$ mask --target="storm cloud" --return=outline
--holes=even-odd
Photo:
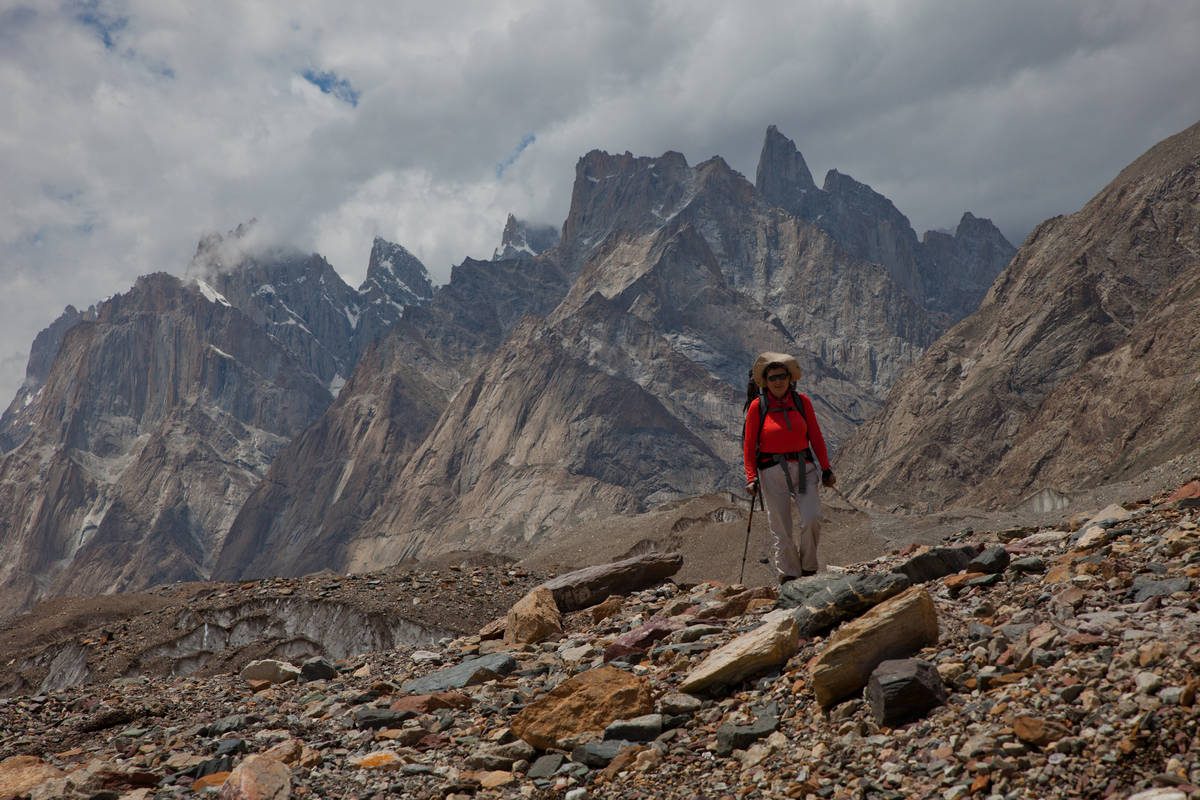
[[[1074,211],[1146,148],[1200,119],[1200,15],[1193,0],[967,2],[948,0],[723,3],[715,2],[263,3],[89,0],[0,6],[0,89],[7,106],[0,132],[0,336],[0,392],[5,403],[20,383],[31,338],[69,303],[82,307],[129,287],[138,274],[154,271],[182,272],[200,236],[254,218],[277,239],[324,254],[352,285],[361,281],[375,234],[401,243],[420,257],[440,283],[463,257],[490,257],[508,213],[558,225],[566,215],[576,159],[593,148],[650,155],[678,149],[693,163],[718,154],[752,179],[764,131],[772,123],[797,143],[818,178],[834,167],[890,197],[918,230],[954,227],[963,211],[990,218],[1017,244],[1042,218]]]

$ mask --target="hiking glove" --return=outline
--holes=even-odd
[[[836,483],[836,477],[831,469],[826,469],[822,471],[822,482],[824,486],[831,487]]]
[[[757,481],[758,480],[747,482],[746,489],[747,493],[752,497],[756,496],[758,489],[758,485]]]

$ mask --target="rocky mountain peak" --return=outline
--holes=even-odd
[[[805,203],[805,196],[817,188],[806,162],[793,141],[781,133],[774,124],[767,129],[757,168],[755,184],[757,189],[768,202],[787,209],[802,208]]]
[[[520,220],[510,213],[503,231],[501,245],[494,251],[493,260],[523,257],[538,255],[559,243],[560,231],[556,226],[535,224]]]
[[[372,244],[366,277],[359,290],[367,303],[389,302],[405,306],[427,303],[433,298],[434,287],[424,264],[403,246],[386,240],[380,237],[375,237]]]
[[[585,254],[618,229],[626,233],[643,233],[655,229],[681,209],[691,197],[694,175],[684,156],[677,152],[669,151],[658,157],[636,157],[629,153],[613,155],[594,149],[578,161],[570,209],[563,227],[563,243],[574,253]]]
[[[68,305],[60,316],[36,336],[30,350],[25,379],[8,408],[0,419],[0,453],[8,452],[20,444],[30,432],[36,407],[34,401],[49,375],[63,339],[69,330],[82,321],[95,318],[96,309],[94,305],[82,313],[73,306]]]
[[[1195,420],[1200,410],[1195,384],[1198,325],[1195,310],[1200,294],[1200,212],[1196,200],[1200,176],[1200,123],[1159,144],[1124,170],[1079,212],[1047,221],[1035,230],[993,284],[978,311],[944,335],[895,386],[883,411],[855,434],[842,467],[849,483],[878,502],[970,503],[1011,506],[1043,490],[1066,491],[1132,477],[1195,449]],[[966,219],[962,242],[974,242],[973,230],[986,230],[980,220]]]

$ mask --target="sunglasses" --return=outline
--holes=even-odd
[[[784,381],[788,380],[790,376],[789,373],[776,373],[778,374],[767,375],[765,379],[768,382]]]

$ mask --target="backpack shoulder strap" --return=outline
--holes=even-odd
[[[808,422],[802,395],[794,389],[792,390],[793,402],[804,421],[806,426],[808,426]]]

